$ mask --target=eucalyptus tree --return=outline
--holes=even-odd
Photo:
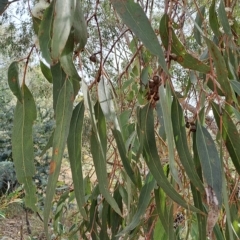
[[[141,235],[148,239],[238,239],[240,235],[238,210],[239,206],[240,140],[238,123],[239,119],[239,97],[240,91],[239,74],[239,8],[235,1],[177,1],[123,1],[119,0],[90,2],[73,0],[67,1],[41,1],[32,8],[30,4],[25,10],[31,16],[33,27],[28,30],[36,35],[36,43],[30,48],[26,58],[16,60],[10,64],[8,71],[8,84],[17,99],[12,137],[13,157],[19,182],[24,184],[26,205],[35,211],[39,211],[37,205],[36,188],[32,181],[35,171],[33,159],[32,126],[36,118],[36,108],[33,97],[26,83],[27,67],[32,53],[37,49],[43,76],[52,84],[54,117],[56,126],[48,145],[52,150],[52,158],[49,164],[49,175],[43,214],[46,234],[49,238],[49,221],[64,150],[67,145],[74,186],[74,193],[78,206],[80,218],[68,229],[63,231],[56,227],[59,235],[64,234],[71,238],[81,235],[82,239],[111,239],[128,238],[139,239]],[[89,176],[84,176],[82,156],[82,133],[86,116],[91,118],[90,149],[97,178],[96,182],[89,181]],[[58,223],[64,200],[72,198],[72,191],[64,193],[57,204],[58,210],[52,218]],[[80,90],[84,98],[77,104],[75,100]],[[2,1],[1,12],[7,8],[8,2]],[[18,68],[21,61],[25,63],[22,70]],[[19,70],[23,72],[20,86]]]

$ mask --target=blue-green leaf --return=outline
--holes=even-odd
[[[76,0],[72,0],[64,1],[55,0],[54,3],[54,8],[53,27],[52,31],[51,50],[51,56],[54,64],[55,63],[56,63],[60,57],[69,36],[71,28],[73,24],[73,20],[75,11],[76,4]]]
[[[138,124],[139,128],[138,133],[140,139],[139,141],[143,143],[143,156],[146,163],[150,171],[160,187],[164,190],[169,197],[180,205],[184,207],[193,211],[199,212],[199,210],[192,206],[186,203],[183,198],[179,195],[170,183],[164,173],[158,153],[155,139],[154,126],[153,110],[150,103],[141,108],[139,106],[137,109],[137,114]]]
[[[74,34],[74,39],[77,44],[77,50],[80,51],[83,49],[87,42],[88,33],[87,32],[87,26],[83,12],[82,8],[82,4],[81,1],[77,1],[74,16],[73,22]]]
[[[44,209],[44,228],[48,238],[48,221],[50,212],[52,205],[52,200],[54,196],[55,190],[56,185],[60,171],[63,153],[66,143],[69,131],[70,123],[72,114],[73,104],[73,87],[71,81],[68,79],[66,79],[59,93],[56,108],[55,114],[56,122],[56,127],[54,132],[52,158],[50,164],[50,168],[47,188],[46,191],[46,195]]]
[[[50,45],[51,35],[52,25],[53,15],[54,5],[54,1],[52,1],[50,5],[45,11],[43,17],[43,18],[39,27],[38,35],[39,39],[40,51],[41,49],[42,56],[48,64],[51,64],[52,60],[51,61],[50,50]]]
[[[113,198],[109,192],[108,186],[108,182],[106,166],[106,159],[107,143],[106,122],[102,111],[99,102],[97,102],[92,113],[91,112],[92,117],[92,121],[93,127],[91,137],[91,151],[95,168],[97,177],[99,184],[99,189],[102,194],[113,209],[121,216],[122,214],[120,209],[114,198]]]
[[[168,73],[168,69],[167,68],[163,51],[156,36],[148,18],[147,17],[140,5],[132,0],[111,0],[112,3],[117,12],[122,19],[123,21],[134,33],[143,43],[153,55],[157,56],[160,65],[166,73]]]
[[[183,111],[176,97],[174,96],[173,95],[172,112],[172,123],[174,135],[175,142],[179,157],[186,173],[191,181],[194,185],[201,193],[205,193],[205,190],[203,184],[198,176],[193,159],[189,151],[187,139],[186,134],[186,130],[185,123],[183,115]]]
[[[204,19],[205,10],[205,6],[201,6],[198,10],[195,21],[197,25],[201,28],[202,27],[202,23]],[[201,38],[201,34],[196,26],[194,24],[194,36],[196,40],[196,41],[200,46],[202,45]]]
[[[145,213],[148,206],[149,202],[151,198],[151,193],[156,183],[152,175],[150,174],[148,174],[146,180],[146,181],[142,189],[140,194],[138,203],[137,210],[133,217],[131,221],[117,236],[120,236],[129,232],[135,228],[136,227],[137,227],[140,222],[140,220],[141,216]]]
[[[228,35],[231,36],[232,36],[231,28],[229,24],[228,18],[226,13],[225,6],[223,0],[220,0],[219,8],[218,9],[218,13],[219,19],[223,27],[224,32]]]
[[[215,65],[217,78],[216,79],[219,83],[221,87],[221,89],[225,94],[227,98],[227,100],[232,99],[232,92],[230,84],[228,77],[228,71],[223,57],[220,51],[216,45],[210,40],[208,38],[204,37],[204,39],[207,45],[213,59]]]
[[[11,90],[16,97],[17,97],[18,101],[22,102],[22,97],[23,99],[22,93],[20,88],[19,79],[19,71],[18,62],[15,61],[11,63],[8,69],[8,84]]]
[[[25,202],[26,206],[30,208],[34,211],[37,211],[36,202],[37,204],[36,188],[33,182],[33,177],[35,173],[34,158],[33,146],[32,131],[32,126],[37,116],[36,108],[34,100],[32,95],[26,85],[23,85],[21,91],[22,89],[22,103],[18,100],[14,114],[13,126],[12,139],[12,152],[17,178],[20,183],[24,184],[25,194]]]
[[[67,142],[69,157],[74,187],[75,196],[77,201],[79,210],[82,215],[85,219],[87,219],[87,215],[85,209],[84,210],[85,200],[85,193],[83,180],[82,163],[81,164],[82,158],[82,131],[83,127],[84,111],[84,105],[82,100],[75,108],[73,112],[71,121],[70,126],[69,134]]]
[[[234,122],[233,122],[231,117],[225,109],[221,109],[221,114],[220,111],[220,106],[213,102],[211,104],[215,119],[219,129],[221,128],[222,130],[222,134],[223,140],[224,140],[228,151],[231,157],[233,163],[238,173],[240,174],[240,139],[239,132]],[[220,119],[221,117],[222,115],[222,120]]]
[[[203,173],[203,175],[207,183],[214,191],[216,195],[218,201],[218,205],[221,206],[222,202],[222,165],[214,142],[210,134],[207,130],[208,129],[204,128],[197,120],[197,122],[196,142],[198,154],[200,159]]]

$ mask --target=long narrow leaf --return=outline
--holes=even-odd
[[[126,0],[128,1],[120,0],[111,0],[112,3],[117,12],[122,19],[123,21],[134,33],[143,43],[149,50],[152,54],[158,57],[158,60],[160,65],[167,74],[169,72],[168,71],[165,60],[163,51],[160,45],[156,35],[153,30],[148,18],[147,17],[143,10],[138,3],[136,3],[132,0]]]
[[[16,173],[18,181],[22,184],[24,184],[25,194],[25,205],[35,211],[37,210],[36,203],[37,203],[36,190],[32,177],[33,177],[35,173],[34,158],[33,146],[32,131],[32,126],[35,119],[37,115],[35,103],[33,97],[31,93],[28,89],[26,85],[22,85],[22,104],[18,100],[14,114],[13,126],[12,139],[12,152]]]
[[[219,128],[220,128],[221,120],[220,122],[220,117],[222,114],[222,136],[224,140],[229,153],[231,157],[233,163],[238,173],[240,174],[240,137],[238,133],[238,130],[236,126],[232,120],[230,116],[226,111],[225,109],[221,109],[222,113],[220,113],[220,106],[213,102],[211,104],[213,109],[214,117]]]
[[[140,194],[138,203],[137,210],[132,219],[132,221],[116,236],[120,236],[125,234],[137,227],[140,221],[140,217],[144,214],[151,198],[151,193],[154,187],[156,182],[151,174],[148,174],[145,184],[142,189]]]
[[[192,211],[201,212],[198,209],[186,203],[184,199],[179,195],[170,183],[164,173],[158,153],[155,140],[153,110],[150,104],[146,104],[143,108],[137,108],[137,115],[139,127],[139,133],[140,142],[142,138],[143,144],[143,156],[146,163],[150,171],[154,177],[158,184],[166,193],[169,197],[180,205],[187,209],[191,209]]]
[[[194,163],[189,151],[188,146],[186,134],[185,122],[183,116],[183,111],[176,97],[174,96],[173,95],[172,112],[172,123],[174,135],[176,146],[181,162],[184,167],[184,169],[189,178],[194,185],[201,193],[205,193],[205,190],[203,185],[200,179],[197,174]]]
[[[82,131],[83,127],[84,111],[84,105],[82,100],[75,108],[73,112],[71,121],[70,126],[69,134],[67,142],[69,157],[74,187],[75,196],[77,201],[79,210],[82,215],[85,219],[87,219],[87,215],[85,209],[84,210],[85,200],[85,193],[83,180],[82,165],[81,163],[82,159]]]
[[[97,177],[99,183],[99,187],[100,191],[112,208],[121,216],[122,214],[120,209],[114,198],[113,198],[109,192],[106,165],[106,159],[107,141],[106,124],[104,116],[99,103],[97,102],[94,108],[94,113],[91,114],[94,115],[95,119],[93,119],[92,124],[95,125],[93,128],[91,136],[91,151],[95,168]]]
[[[53,147],[52,158],[50,164],[50,168],[47,188],[46,191],[46,196],[44,208],[44,228],[48,238],[48,221],[50,212],[52,205],[52,200],[54,196],[55,190],[56,185],[60,171],[62,159],[63,154],[67,139],[68,136],[73,106],[73,89],[71,81],[68,79],[66,79],[62,88],[59,95],[56,107],[56,127],[54,132],[53,143]]]
[[[55,0],[54,3],[54,13],[52,34],[51,47],[51,56],[54,64],[55,63],[56,63],[60,57],[63,50],[67,41],[73,22],[74,14],[76,6],[76,0],[72,0],[64,1]]]
[[[207,130],[208,129],[204,128],[197,120],[197,122],[196,143],[199,157],[201,162],[203,174],[206,181],[208,185],[210,185],[213,189],[216,195],[218,201],[218,205],[221,206],[222,202],[222,171],[221,162],[214,142],[210,134]]]

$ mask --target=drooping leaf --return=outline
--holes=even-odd
[[[219,38],[221,35],[221,33],[219,29],[219,25],[218,18],[217,14],[215,10],[215,0],[212,0],[212,3],[209,9],[209,23],[211,28],[213,32],[216,36],[217,37]]]
[[[227,100],[231,100],[232,98],[232,92],[229,80],[228,79],[228,73],[226,65],[223,57],[217,46],[210,40],[208,38],[204,37],[204,39],[207,45],[213,59],[216,69],[217,80],[219,83],[221,87],[221,89],[225,94],[227,98]]]
[[[41,20],[40,19],[33,16],[32,17],[33,25],[34,33],[38,36],[39,29],[41,22]]]
[[[177,164],[174,158],[174,141],[173,130],[171,122],[171,107],[172,103],[171,90],[169,85],[167,82],[166,86],[166,90],[162,84],[159,88],[159,95],[161,96],[160,101],[163,117],[164,121],[164,125],[167,141],[168,152],[169,158],[169,164],[171,173],[175,181],[181,186],[181,182],[178,176]]]
[[[114,129],[112,130],[113,134],[113,135],[116,141],[118,150],[121,157],[122,162],[125,170],[128,175],[132,181],[135,185],[137,184],[134,173],[131,167],[130,162],[127,155],[127,150],[126,150],[122,135],[118,130]]]
[[[43,16],[43,18],[39,27],[38,35],[40,48],[42,56],[48,64],[51,64],[52,60],[51,61],[50,48],[50,42],[51,38],[52,24],[54,8],[54,2],[56,1],[52,1],[49,6],[49,7],[45,9]]]
[[[208,185],[213,189],[218,201],[218,205],[221,206],[222,202],[222,168],[221,161],[218,154],[215,144],[210,134],[207,130],[208,129],[204,128],[197,120],[196,142],[199,158],[201,162],[202,169],[203,175]]]
[[[185,208],[190,209],[193,211],[199,212],[199,210],[192,206],[186,203],[183,198],[179,195],[170,183],[164,173],[158,153],[155,139],[154,126],[153,110],[150,104],[146,104],[143,108],[137,107],[137,116],[139,128],[138,134],[140,139],[143,143],[143,156],[146,163],[150,171],[158,184],[170,198]]]
[[[9,4],[8,0],[1,0],[0,3],[0,14],[1,16],[4,11],[5,11]]]
[[[48,81],[50,83],[52,83],[53,79],[52,81],[52,74],[50,68],[48,68],[41,60],[40,63],[40,67],[42,72],[44,76]]]
[[[34,156],[33,148],[32,127],[33,123],[37,116],[36,108],[34,100],[32,95],[26,85],[22,85],[22,103],[18,100],[14,114],[13,126],[12,137],[12,152],[16,173],[18,181],[22,184],[24,184],[25,196],[25,201],[26,207],[30,207],[33,211],[37,211],[36,203],[37,203],[36,191],[36,187],[33,182],[33,176],[35,175]]]
[[[225,6],[223,0],[220,0],[220,2],[218,10],[218,16],[221,23],[224,31],[228,36],[232,36],[231,27],[230,27],[228,18],[226,13]]]
[[[234,91],[240,96],[240,82],[239,82],[235,80],[231,80],[230,83]]]
[[[197,214],[198,228],[198,239],[201,240],[205,240],[206,238],[206,216],[203,214],[195,213]],[[195,185],[194,187],[192,183],[191,185],[191,188],[193,197],[194,205],[195,206],[203,212],[205,212],[205,208],[203,203],[202,201],[202,197],[199,191],[196,190]]]
[[[118,233],[118,231],[122,224],[123,218],[116,213],[116,212],[111,209],[110,212],[110,224],[112,232],[113,240],[117,240],[117,237],[114,236]],[[115,190],[114,189],[114,194],[113,196],[119,207],[122,212],[123,209],[123,202],[122,197],[119,191],[120,188],[118,184]]]
[[[14,61],[15,62],[12,62],[8,69],[8,84],[11,90],[16,97],[17,97],[18,101],[22,103],[22,97],[23,99],[22,93],[20,88],[19,79],[19,71],[18,62]]]
[[[176,54],[177,58],[176,61],[185,68],[187,68],[198,71],[203,73],[207,73],[210,72],[210,67],[196,58],[191,55],[191,54],[187,52],[184,46],[177,37],[174,31],[171,28],[171,49],[172,53]],[[169,38],[169,22],[170,20],[167,14],[164,14],[161,19],[160,24],[159,30],[162,42],[166,50],[168,50]]]
[[[163,51],[153,30],[149,21],[149,20],[140,5],[132,0],[126,0],[128,1],[120,0],[111,0],[113,6],[123,21],[134,33],[143,43],[153,55],[157,56],[160,65],[167,74],[168,72]]]
[[[62,1],[60,1],[56,0],[54,6],[54,10],[53,27],[51,45],[51,56],[54,64],[55,63],[56,63],[60,57],[68,39],[73,22],[74,14],[76,6],[76,0]]]
[[[172,124],[174,135],[175,142],[179,157],[186,173],[192,183],[201,193],[205,193],[205,190],[203,184],[198,176],[197,172],[196,171],[194,162],[189,150],[187,140],[185,123],[183,115],[183,111],[176,97],[174,95],[173,97],[172,110],[171,114],[172,118]]]
[[[201,6],[199,9],[199,11],[197,13],[195,20],[196,23],[201,29],[202,25],[204,18],[205,10],[205,6]],[[202,46],[201,38],[201,34],[196,26],[194,24],[194,31],[193,29],[195,40],[196,38],[196,42],[201,46]]]
[[[72,82],[74,90],[74,97],[78,94],[80,87],[80,83],[81,79],[74,65],[73,60],[74,42],[74,35],[72,31],[69,35],[69,36],[64,49],[60,58],[61,66],[66,74],[67,75],[71,77]]]
[[[166,206],[167,201],[167,197],[165,192],[159,187],[156,189],[154,189],[154,193],[156,205],[157,212],[162,225],[165,232],[166,233],[168,233],[169,226],[167,221],[168,217],[167,204]],[[173,228],[173,225],[172,226]]]
[[[107,223],[108,223],[107,221],[109,217],[109,205],[107,201],[105,200],[103,203],[103,205],[101,213],[102,223],[100,232],[99,237],[100,239],[104,239],[109,240],[108,233],[108,227]]]
[[[82,162],[82,131],[83,127],[84,111],[84,104],[82,100],[75,108],[73,112],[71,121],[70,126],[69,134],[67,142],[69,157],[70,164],[72,175],[74,187],[75,196],[77,201],[79,210],[82,215],[85,219],[87,219],[87,215],[85,209],[84,210],[85,200],[85,196],[83,180],[82,165],[81,160]]]
[[[66,143],[69,131],[70,123],[72,114],[73,104],[73,89],[71,81],[68,79],[66,79],[62,87],[58,97],[55,114],[56,122],[56,127],[54,132],[53,143],[52,160],[51,158],[50,166],[48,182],[46,191],[46,195],[44,207],[44,228],[48,238],[48,224],[49,216],[52,205],[52,200],[54,196],[55,190],[56,185],[60,171],[63,153]]]
[[[152,175],[150,174],[148,174],[146,180],[146,181],[140,193],[137,209],[137,210],[133,217],[131,221],[117,236],[120,236],[125,234],[137,227],[140,222],[140,219],[143,214],[145,214],[147,208],[150,200],[151,198],[151,193],[156,183]]]
[[[75,81],[80,82],[81,80],[81,79],[74,65],[73,60],[74,41],[74,34],[72,33],[71,32],[67,40],[67,41],[60,58],[61,65],[66,74],[74,79]]]
[[[225,109],[221,109],[221,113],[220,110],[220,106],[213,102],[211,104],[215,119],[219,129],[222,128],[222,136],[233,163],[238,173],[240,174],[240,144],[240,139],[239,132],[234,122],[233,122],[231,117]],[[222,115],[222,122],[220,119]],[[219,125],[222,124],[222,127]]]
[[[92,123],[93,127],[91,137],[91,151],[95,168],[97,177],[99,184],[99,189],[102,194],[106,200],[114,210],[115,211],[121,216],[122,214],[120,209],[115,200],[111,195],[109,192],[108,187],[108,183],[106,165],[106,155],[107,145],[106,124],[105,119],[99,103],[100,102],[97,102],[92,113]]]
[[[59,61],[57,64],[51,66],[51,70],[53,82],[53,108],[55,111],[58,99],[59,93],[65,81],[66,77],[66,76],[62,69],[61,70],[61,65]]]
[[[73,22],[74,34],[74,39],[76,44],[77,42],[77,51],[79,51],[83,50],[87,42],[88,33],[87,32],[87,26],[83,12],[82,8],[82,4],[81,1],[77,1],[74,16]]]

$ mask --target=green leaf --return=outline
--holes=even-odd
[[[226,146],[231,158],[234,165],[238,173],[240,174],[240,139],[239,132],[235,124],[232,120],[231,117],[226,110],[221,108],[220,107],[220,106],[213,102],[211,104],[215,119],[219,129],[221,128],[222,130],[222,136],[225,142]],[[220,110],[221,109],[221,113]]]
[[[2,14],[6,9],[9,5],[9,4],[8,0],[1,0],[0,3],[0,15],[2,15]]]
[[[41,61],[40,62],[40,67],[42,72],[44,76],[48,81],[50,83],[52,83],[53,79],[52,81],[52,74],[50,69]]]
[[[162,84],[159,88],[159,95],[161,96],[160,101],[163,116],[164,122],[164,126],[167,140],[167,144],[169,156],[169,164],[171,173],[175,181],[182,187],[181,182],[178,176],[177,164],[174,158],[175,153],[174,152],[174,141],[173,130],[171,122],[171,109],[172,101],[170,85],[167,82],[166,86],[166,90]]]
[[[156,183],[152,175],[150,174],[148,174],[146,180],[146,181],[140,193],[137,209],[137,210],[133,217],[131,221],[121,232],[116,235],[119,236],[126,234],[138,226],[140,222],[141,217],[144,215],[149,204],[151,197],[151,193]]]
[[[78,44],[77,47],[77,51],[79,51],[83,50],[87,42],[88,35],[87,30],[87,26],[84,15],[82,9],[82,5],[81,1],[77,1],[74,16],[73,22],[74,34],[74,39],[76,44]]]
[[[112,232],[113,240],[117,240],[117,236],[116,238],[115,236],[117,233],[122,224],[123,218],[116,213],[116,212],[111,209],[110,212],[110,224]],[[121,195],[119,191],[119,186],[118,184],[115,190],[114,189],[114,194],[113,196],[119,207],[122,212],[123,209],[123,200]]]
[[[102,223],[100,232],[99,237],[100,239],[109,240],[108,233],[108,229],[107,222],[109,215],[109,205],[107,201],[104,201],[103,203],[102,212],[101,210],[102,219]]]
[[[225,6],[223,1],[221,0],[220,1],[219,7],[218,9],[218,13],[219,19],[223,27],[224,32],[229,36],[231,37],[232,35],[231,28],[229,24],[228,18],[225,10]]]
[[[73,60],[74,39],[74,37],[73,33],[70,33],[70,34],[67,41],[60,58],[61,65],[64,71],[68,76],[72,77],[74,81],[80,82],[81,80],[81,79],[74,65]]]
[[[53,138],[54,134],[54,130],[51,134],[51,135],[46,145],[39,156],[40,157],[42,157],[50,147],[52,147]]]
[[[219,24],[217,14],[215,10],[215,0],[212,0],[212,3],[209,9],[209,23],[211,28],[213,32],[216,36],[217,37],[219,38],[221,36],[221,32],[219,30],[220,25]]]
[[[55,0],[54,3],[54,12],[53,27],[51,45],[51,56],[54,64],[55,63],[56,63],[60,57],[68,39],[73,22],[74,15],[76,4],[76,0],[72,0],[64,1]]]
[[[157,189],[154,189],[154,193],[156,205],[157,212],[162,225],[165,232],[166,233],[168,233],[169,225],[168,227],[168,222],[166,221],[168,218],[168,213],[166,204],[167,200],[166,195],[162,188],[158,187]]]
[[[18,100],[14,114],[13,126],[12,137],[12,152],[16,173],[19,183],[24,184],[25,194],[25,202],[26,206],[32,209],[33,211],[37,211],[36,202],[37,204],[36,189],[32,179],[35,174],[34,157],[33,147],[32,130],[32,126],[37,116],[36,108],[34,100],[32,95],[26,85],[22,85],[22,103]]]
[[[69,131],[70,123],[72,114],[73,104],[73,89],[71,81],[68,79],[66,79],[61,89],[57,102],[55,114],[56,116],[56,127],[54,132],[53,143],[53,147],[52,158],[50,164],[50,168],[47,188],[46,191],[46,195],[44,207],[44,228],[47,235],[48,235],[48,224],[49,216],[52,205],[52,200],[54,196],[55,190],[56,185],[60,171],[63,153],[66,143]]]
[[[104,116],[100,106],[99,102],[97,102],[94,108],[94,112],[90,113],[96,118],[94,120],[92,116],[93,131],[92,129],[91,140],[91,151],[95,168],[97,177],[99,183],[99,187],[100,191],[112,208],[121,216],[121,211],[115,200],[111,195],[109,192],[108,186],[108,182],[106,166],[106,157],[107,143],[106,124]]]
[[[52,25],[54,6],[54,1],[52,1],[49,7],[45,9],[44,13],[43,18],[39,27],[38,35],[40,48],[42,55],[42,56],[48,64],[51,64],[52,62],[50,54],[50,43],[51,37]]]
[[[201,72],[205,73],[209,73],[210,71],[210,67],[187,52],[183,44],[180,42],[175,33],[171,27],[171,49],[172,53],[176,54],[177,58],[176,61],[185,68],[187,68]],[[164,14],[161,19],[160,24],[159,30],[162,42],[166,50],[168,50],[169,38],[169,24],[170,20],[167,14]]]
[[[167,239],[167,237],[166,232],[165,232],[161,221],[159,220],[161,219],[158,219],[155,225],[154,231],[153,240],[157,240],[162,239],[162,240]]]
[[[215,65],[217,78],[216,79],[219,83],[221,87],[221,89],[225,94],[227,98],[227,100],[232,99],[232,92],[229,80],[228,79],[228,71],[223,57],[217,46],[210,40],[208,38],[204,37],[206,43],[213,59]]]
[[[218,154],[215,144],[209,132],[208,132],[206,128],[204,128],[197,120],[196,142],[198,153],[201,163],[203,174],[205,179],[207,183],[214,191],[218,200],[218,205],[221,206],[222,202],[222,172],[221,161]]]
[[[198,176],[193,159],[189,151],[186,133],[186,130],[185,123],[183,115],[183,111],[176,97],[174,95],[173,97],[172,110],[171,115],[172,113],[172,124],[174,135],[175,142],[179,157],[186,173],[188,176],[190,180],[199,191],[204,195],[205,191],[203,184]]]
[[[53,81],[53,108],[55,111],[58,99],[59,93],[65,81],[66,77],[66,76],[62,69],[61,68],[60,62],[59,62],[56,64],[51,66],[51,70]]]
[[[206,230],[207,220],[205,215],[197,213],[198,229],[198,239],[201,240],[205,240],[206,238]],[[195,185],[194,187],[192,183],[191,185],[192,194],[193,196],[194,206],[201,210],[203,211],[201,212],[205,212],[205,208],[202,201],[202,197],[199,191],[196,190]]]
[[[235,80],[231,80],[230,83],[234,91],[240,96],[240,82],[239,82]]]
[[[133,171],[131,167],[130,162],[128,158],[127,153],[123,139],[122,135],[118,130],[114,129],[112,131],[117,144],[117,148],[119,152],[124,168],[126,172],[134,184],[137,185],[137,182]]]
[[[197,13],[195,21],[197,25],[201,28],[202,27],[203,19],[204,21],[205,10],[205,6],[201,6],[199,9],[199,11]],[[201,46],[202,46],[201,39],[201,34],[196,26],[194,24],[194,31],[193,29],[194,36],[195,38],[197,43]]]
[[[39,29],[41,22],[41,20],[40,19],[33,16],[32,17],[33,25],[34,33],[38,36]]]
[[[18,62],[14,61],[15,62],[12,62],[8,69],[8,84],[11,90],[16,97],[17,97],[18,101],[22,103],[22,97],[23,99],[22,93],[20,88],[19,79],[19,71]]]
[[[199,210],[192,206],[186,203],[182,197],[176,191],[170,183],[164,173],[158,153],[155,139],[154,126],[153,110],[150,104],[146,104],[143,108],[137,107],[137,116],[139,128],[138,134],[140,139],[140,142],[143,141],[143,156],[146,163],[150,171],[154,177],[158,184],[166,193],[169,197],[180,205],[187,209],[191,209],[193,211],[199,212]]]
[[[61,66],[66,74],[71,77],[72,82],[74,90],[74,97],[78,94],[80,87],[80,83],[81,79],[77,71],[73,62],[73,57],[74,39],[74,35],[72,31],[69,36],[64,49],[60,58]]]
[[[71,121],[70,126],[69,134],[67,142],[69,157],[74,187],[75,196],[78,204],[79,210],[82,215],[85,219],[87,219],[87,215],[85,209],[84,210],[85,200],[85,193],[83,180],[82,165],[81,163],[82,159],[82,131],[83,127],[84,111],[84,105],[82,100],[75,108],[73,112]]]
[[[149,20],[143,10],[138,3],[136,3],[132,0],[122,1],[124,0],[111,0],[113,6],[123,21],[133,32],[143,43],[153,55],[158,56],[158,60],[160,65],[166,73],[168,73],[168,69],[167,68],[163,51],[155,34],[152,28]]]

